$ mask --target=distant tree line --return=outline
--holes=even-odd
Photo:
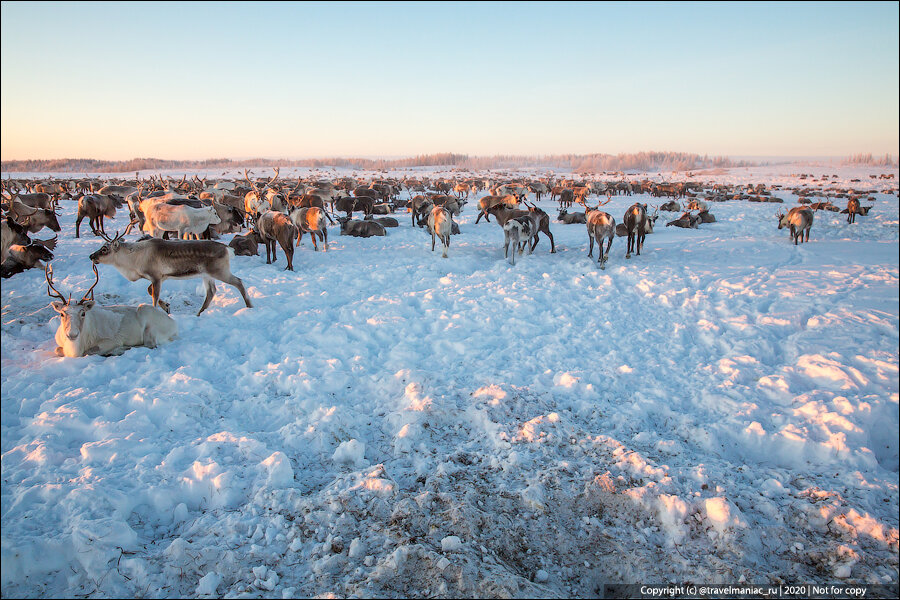
[[[674,152],[639,152],[615,154],[570,154],[539,156],[498,155],[479,157],[453,153],[424,154],[413,157],[394,159],[349,158],[343,157],[290,160],[286,159],[258,158],[235,160],[224,158],[197,160],[167,160],[155,158],[138,158],[122,161],[109,161],[71,158],[44,160],[14,160],[2,161],[2,172],[35,172],[102,173],[173,170],[229,170],[261,166],[322,168],[333,167],[373,170],[435,166],[457,167],[475,170],[527,167],[546,167],[584,172],[621,171],[674,171],[721,167],[748,166],[744,161],[735,162],[726,157],[713,157]]]
[[[844,160],[844,164],[855,165],[861,165],[883,167],[897,167],[899,163],[893,160],[891,154],[886,154],[882,157],[875,157],[870,153],[860,153],[849,156]]]

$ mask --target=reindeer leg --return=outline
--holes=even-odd
[[[593,235],[589,235],[589,252],[588,256],[592,258],[592,254],[594,246],[594,240]],[[602,250],[602,244],[601,246],[601,252]]]
[[[244,301],[247,308],[252,308],[253,306],[248,296],[245,288],[241,279],[228,272],[223,272],[225,273],[211,274],[212,277],[232,286],[238,290]]]
[[[290,237],[287,241],[287,244],[282,246],[285,253],[288,264],[286,270],[294,271],[293,267],[292,262],[294,251],[291,242]]]
[[[216,292],[216,288],[215,283],[211,278],[204,276],[204,282],[206,289],[206,296],[203,304],[197,315],[198,316],[208,307],[210,303]]]
[[[158,306],[163,309],[166,313],[170,313],[170,305],[167,303],[159,299],[159,295],[161,290],[161,281],[157,280],[152,280],[148,290],[153,301],[153,306]]]

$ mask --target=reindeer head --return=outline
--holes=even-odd
[[[785,213],[776,212],[776,217],[778,221],[778,229],[780,230],[788,225]]]
[[[95,304],[92,291],[99,281],[99,274],[95,263],[93,269],[96,278],[94,283],[77,303],[72,303],[71,295],[67,300],[52,284],[52,265],[48,265],[45,272],[48,288],[48,295],[52,298],[57,298],[60,300],[51,302],[51,307],[61,316],[61,324],[67,337],[71,340],[77,339],[81,333],[86,317]]]
[[[121,240],[125,235],[117,232],[115,238],[110,239],[107,235],[100,233],[105,242],[102,247],[89,256],[93,264],[112,264],[114,261],[113,257],[123,246],[125,242]]]

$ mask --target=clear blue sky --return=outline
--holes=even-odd
[[[622,152],[666,150],[725,155],[844,155],[861,152],[898,154],[898,28],[898,3],[397,3],[2,3],[2,159],[85,157],[108,159],[242,157],[391,156],[450,151],[475,155]]]

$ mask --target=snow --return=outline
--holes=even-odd
[[[154,349],[136,348],[114,357],[59,358],[54,354],[56,325],[42,272],[34,269],[2,282],[2,590],[4,596],[308,597],[332,593],[341,596],[597,596],[603,583],[703,581],[898,583],[898,244],[900,225],[896,184],[868,178],[882,168],[780,165],[723,170],[696,177],[707,181],[801,185],[796,173],[838,174],[827,183],[871,190],[872,213],[849,226],[843,215],[818,212],[808,243],[794,247],[776,226],[773,211],[797,202],[787,189],[776,190],[785,205],[731,201],[711,205],[718,222],[692,230],[664,227],[665,212],[641,255],[625,260],[625,239],[615,239],[605,272],[588,258],[585,225],[561,225],[546,200],[558,252],[550,255],[548,239],[512,266],[503,259],[503,232],[493,222],[477,224],[473,200],[464,208],[446,260],[430,250],[430,236],[404,219],[383,238],[347,238],[333,228],[329,252],[315,252],[305,239],[288,273],[283,253],[272,266],[259,256],[231,260],[255,305],[247,310],[235,289],[221,284],[209,310],[196,317],[203,295],[198,280],[166,281],[161,288],[179,328],[178,339]],[[93,236],[74,239],[75,205],[64,201],[53,273],[57,289],[78,293],[94,281],[87,255],[101,245]],[[95,297],[102,305],[147,303],[146,286],[102,265]],[[618,219],[640,197],[619,197],[605,207]]]

